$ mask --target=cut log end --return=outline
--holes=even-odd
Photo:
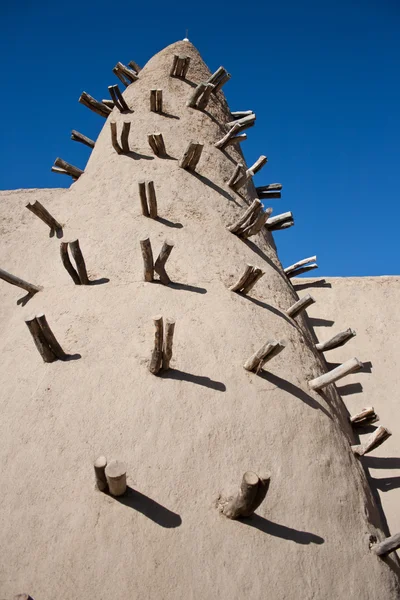
[[[105,474],[110,494],[114,496],[120,496],[124,494],[126,490],[126,467],[124,463],[120,461],[116,460],[112,460],[105,468]]]

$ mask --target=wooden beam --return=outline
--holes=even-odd
[[[77,179],[82,175],[84,171],[80,169],[58,157],[57,157],[54,163],[54,166],[57,167],[61,168],[66,171],[69,175],[75,179]]]
[[[242,163],[238,163],[235,168],[230,179],[229,179],[227,183],[228,187],[232,188],[240,175],[243,172],[244,168],[244,164]]]
[[[348,341],[355,336],[356,336],[356,332],[350,328],[337,334],[331,338],[324,342],[316,344],[316,349],[321,352],[325,352],[344,345]]]
[[[132,60],[128,62],[128,66],[137,74],[141,71],[141,67],[134,61]]]
[[[108,89],[115,106],[116,106],[121,113],[125,112],[130,110],[124,98],[123,97],[118,85],[119,84],[114,84],[116,85],[108,86]]]
[[[185,80],[186,79],[187,73],[190,65],[191,59],[188,55],[185,59],[184,65],[182,71],[182,76]]]
[[[147,184],[147,194],[149,210],[149,214],[150,218],[156,219],[158,215],[157,204],[156,195],[153,181],[149,181]]]
[[[109,492],[112,496],[118,497],[124,494],[126,490],[126,467],[124,463],[116,460],[111,460],[105,468],[105,474],[108,486]]]
[[[148,282],[152,282],[154,278],[154,266],[152,249],[151,244],[149,237],[145,237],[140,240],[141,249],[144,265],[144,280]]]
[[[236,283],[229,288],[232,292],[237,292],[241,291],[244,286],[253,272],[255,268],[255,267],[249,264],[247,264],[245,270]]]
[[[76,285],[81,285],[81,281],[77,272],[73,266],[70,260],[68,252],[68,242],[60,242],[60,253],[63,264],[65,268],[71,277],[73,281]]]
[[[163,355],[162,366],[163,370],[168,370],[170,366],[170,363],[172,356],[173,339],[175,327],[175,320],[167,318],[165,325],[165,336],[163,350]]]
[[[260,278],[266,273],[259,268],[254,268],[253,272],[248,279],[244,286],[243,285],[242,294],[244,295],[248,294],[255,285]]]
[[[225,144],[225,147],[232,145],[238,144],[247,139],[247,135],[245,134],[241,134],[233,137],[230,137]]]
[[[42,290],[43,288],[32,284],[11,274],[4,270],[0,268],[0,278],[10,284],[21,288],[25,290],[30,294],[34,294]]]
[[[172,66],[170,71],[170,75],[171,77],[175,76],[176,67],[178,63],[178,59],[179,57],[178,55],[174,55],[173,60]]]
[[[222,513],[227,517],[231,519],[236,519],[242,517],[250,517],[260,505],[265,498],[268,491],[271,476],[269,472],[259,476],[253,472],[244,473],[240,489],[237,495],[229,499],[223,506]]]
[[[117,67],[114,67],[112,70],[113,72],[125,86],[126,87],[127,87],[132,83],[131,80],[126,77],[125,76]]]
[[[156,112],[160,114],[163,112],[163,93],[161,89],[157,89],[156,92]]]
[[[400,548],[400,533],[397,533],[376,544],[372,544],[371,549],[372,551],[379,556],[385,556],[390,553]]]
[[[238,119],[251,115],[255,113],[251,110],[247,110],[249,111],[237,111],[231,112],[231,116],[235,119]]]
[[[32,317],[25,320],[25,322],[31,334],[34,341],[35,345],[41,356],[44,362],[49,363],[53,362],[57,359],[55,355],[49,346],[36,317]]]
[[[264,186],[260,186],[256,187],[256,190],[257,194],[263,193],[266,192],[278,191],[282,190],[282,184],[278,183],[272,183],[274,184],[269,184]]]
[[[249,218],[259,211],[260,207],[262,207],[260,200],[255,199],[252,203],[243,214],[241,218],[232,225],[227,228],[230,232],[235,233],[244,225]]]
[[[212,83],[208,83],[205,87],[203,92],[200,98],[197,103],[197,108],[200,110],[204,110],[208,104],[209,101],[212,93],[214,89],[214,85]]]
[[[294,221],[292,212],[288,211],[288,212],[280,214],[274,217],[268,219],[266,223],[266,228],[270,231],[274,231],[290,227],[294,225]]]
[[[250,222],[249,224],[245,223],[242,229],[241,228],[236,234],[244,238],[248,238],[260,232],[264,226],[270,215],[272,211],[272,208],[265,209],[261,208],[258,212]]]
[[[280,199],[281,197],[281,192],[260,192],[256,195],[261,199],[266,200],[276,199]]]
[[[123,124],[121,136],[121,141],[122,151],[126,154],[130,152],[129,141],[129,135],[131,124],[130,120],[129,122],[124,122]]]
[[[155,263],[154,267],[154,271],[159,275],[161,283],[165,285],[170,285],[171,281],[166,272],[165,268],[165,264],[168,259],[171,252],[174,246],[173,242],[166,240],[163,245],[159,255]]]
[[[119,155],[123,153],[123,151],[118,141],[117,136],[117,123],[114,121],[110,121],[111,140],[113,148]]]
[[[146,187],[146,182],[144,181],[139,181],[138,185],[139,189],[139,196],[141,205],[142,213],[145,217],[149,217],[149,211],[147,202]]]
[[[51,230],[58,231],[62,230],[62,226],[45,208],[39,201],[35,201],[33,204],[29,203],[25,206],[29,210],[45,223]]]
[[[239,189],[251,178],[268,162],[268,158],[262,154],[252,166],[251,168],[247,169],[245,173],[234,183],[232,187],[236,191]]]
[[[216,148],[222,149],[228,144],[229,140],[235,136],[241,129],[241,127],[239,123],[235,123],[225,136],[220,140],[214,144]]]
[[[95,460],[94,465],[94,469],[97,488],[101,491],[105,493],[108,489],[108,485],[105,473],[105,469],[107,465],[107,460],[105,456],[100,456]]]
[[[79,99],[79,102],[97,114],[98,114],[106,119],[111,112],[111,109],[94,98],[85,92],[82,93]]]
[[[266,362],[270,360],[277,355],[286,347],[287,343],[285,340],[278,341],[274,339],[270,339],[256,352],[243,364],[244,368],[249,371],[253,371],[257,373],[261,370]]]
[[[312,270],[318,268],[318,264],[316,263],[310,263],[312,264],[296,269],[296,270],[289,273],[288,276],[290,278],[296,277],[302,274]]]
[[[200,159],[204,145],[193,142],[190,142],[179,164],[180,167],[191,171],[195,171],[195,169]]]
[[[101,102],[103,104],[110,108],[112,111],[116,105],[114,101],[110,99],[102,99]],[[111,87],[113,86],[109,86],[109,88]]]
[[[204,91],[206,87],[206,83],[201,82],[203,83],[198,84],[198,85],[194,90],[185,105],[192,108],[196,108],[197,102],[200,97]]]
[[[57,340],[48,323],[44,313],[39,313],[41,314],[36,315],[36,319],[41,329],[48,346],[49,346],[53,353],[58,359],[63,360],[67,359],[67,354],[66,354]]]
[[[154,346],[149,367],[151,373],[156,375],[160,370],[162,366],[163,354],[163,319],[161,315],[158,315],[152,318],[155,326],[155,333]]]
[[[218,92],[226,82],[230,80],[231,76],[232,75],[226,72],[219,80],[215,85],[213,90],[211,91],[215,94],[219,93]]]
[[[87,285],[90,283],[88,277],[85,262],[80,247],[78,238],[75,240],[69,243],[69,247],[76,264],[79,277],[80,281],[82,285]]]
[[[294,319],[295,317],[314,303],[315,303],[315,299],[309,294],[300,299],[289,308],[286,312],[287,316],[288,316]]]
[[[387,440],[392,434],[388,429],[380,425],[368,438],[364,443],[357,445],[351,446],[352,452],[357,456],[363,456],[379,446]]]
[[[89,138],[79,132],[75,130],[71,130],[71,140],[83,143],[85,145],[91,148],[94,148],[95,144],[95,142]]]
[[[379,420],[378,416],[375,412],[374,407],[366,407],[361,410],[361,412],[354,415],[350,417],[349,422],[354,426],[369,424],[373,423]]]
[[[347,375],[358,371],[363,368],[363,363],[356,358],[353,358],[349,360],[330,371],[308,382],[310,388],[314,390],[318,390],[323,388],[330,384],[335,382],[341,379]]]
[[[156,89],[151,89],[150,92],[150,111],[158,113],[162,113],[163,102],[162,101],[162,90]]]
[[[284,269],[284,272],[288,275],[293,271],[304,265],[306,265],[311,262],[316,261],[317,257],[316,256],[312,256],[301,260],[291,265]]]
[[[52,166],[51,169],[52,172],[59,174],[63,174],[69,176],[71,175],[64,169],[63,169],[56,167]]]
[[[132,83],[139,79],[138,78],[137,74],[131,69],[127,67],[127,66],[120,62],[118,62],[115,66],[113,70],[115,73],[114,69],[123,74],[125,78],[129,80],[131,84]]]
[[[256,120],[256,115],[253,113],[251,114],[238,119],[236,119],[226,124],[228,127],[232,127],[234,124],[238,123],[241,127],[245,126],[254,125],[254,124]]]
[[[148,136],[148,140],[149,144],[155,155],[159,156],[163,156],[166,155],[166,150],[162,134],[161,133],[158,133],[154,134],[149,134]]]

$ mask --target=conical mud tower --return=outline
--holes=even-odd
[[[290,281],[312,258],[284,270],[279,261],[270,229],[291,225],[291,214],[276,219],[260,207],[260,200],[279,195],[279,183],[256,191],[251,175],[267,161],[263,158],[247,167],[239,146],[255,115],[231,113],[221,88],[230,76],[221,68],[213,77],[189,41],[175,43],[153,57],[143,69],[119,64],[114,71],[128,84],[122,96],[112,87],[113,102],[95,102],[86,94],[80,99],[107,119],[95,144],[76,131],[72,138],[94,147],[84,173],[59,159],[54,167],[76,179],[70,189],[20,191],[4,197],[2,267],[12,274],[1,276],[28,290],[22,301],[15,287],[2,282],[1,450],[2,486],[0,517],[2,555],[0,577],[2,598],[26,590],[33,598],[164,599],[398,599],[397,555],[375,551],[386,536],[358,456],[357,440],[333,381],[361,366],[349,350],[349,361],[326,377],[327,367],[303,313],[313,298],[298,298]],[[332,344],[349,340],[353,332],[346,332]],[[382,427],[377,444],[390,434]]]

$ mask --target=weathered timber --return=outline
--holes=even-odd
[[[296,277],[302,274],[315,269],[319,267],[317,263],[311,263],[311,264],[297,269],[288,274],[288,277],[291,278]]]
[[[137,74],[141,71],[141,67],[134,61],[132,60],[128,62],[128,66]]]
[[[109,99],[102,99],[101,102],[112,110],[113,110],[116,105],[114,101]],[[109,88],[111,87],[113,86],[109,86]]]
[[[281,192],[260,192],[256,195],[261,199],[267,200],[274,199],[280,199],[281,197]]]
[[[161,114],[163,111],[163,94],[161,89],[157,89],[156,92],[156,111]]]
[[[95,142],[86,136],[75,130],[71,130],[71,140],[79,142],[91,148],[94,148],[95,144]]]
[[[98,114],[106,119],[111,112],[111,109],[91,96],[83,91],[79,99],[79,102],[97,114]]]
[[[129,122],[124,122],[123,125],[121,135],[121,142],[122,150],[125,154],[130,152],[129,141],[129,135],[131,124],[130,120]]]
[[[69,243],[69,247],[76,264],[79,277],[80,281],[82,285],[87,285],[90,283],[88,277],[85,263],[82,252],[80,248],[79,240],[77,239]]]
[[[39,201],[35,201],[33,204],[29,203],[25,206],[29,210],[44,222],[51,230],[58,231],[62,230],[62,225],[51,215]]]
[[[213,84],[214,88],[213,90],[215,94],[219,91],[224,84],[231,78],[231,76],[224,67],[220,66],[209,78],[206,82],[208,84]]]
[[[311,305],[315,303],[315,299],[309,294],[300,299],[289,308],[286,312],[287,316],[288,316],[294,319],[298,314],[305,310]]]
[[[282,184],[278,183],[272,183],[274,184],[269,184],[264,186],[260,186],[256,187],[256,191],[258,195],[259,194],[265,192],[278,191],[282,190]]]
[[[182,78],[186,78],[188,70],[190,65],[191,59],[188,55],[185,59],[184,65],[182,69]]]
[[[25,290],[31,294],[34,294],[41,291],[41,287],[37,286],[15,276],[0,268],[0,278],[10,284],[21,288]]]
[[[244,286],[241,293],[245,295],[248,294],[255,285],[260,278],[266,273],[259,268],[254,268],[253,272],[248,279]]]
[[[148,141],[151,148],[152,149],[154,154],[158,156],[165,156],[166,154],[166,150],[162,134],[161,133],[157,133],[155,134],[149,134],[148,137]]]
[[[237,111],[231,112],[231,116],[235,119],[238,119],[251,115],[255,113],[251,110],[247,110],[249,111]]]
[[[172,356],[173,339],[175,327],[175,321],[171,319],[167,318],[165,325],[165,331],[163,351],[163,355],[162,366],[163,370],[168,370],[170,366],[170,363]]]
[[[241,130],[241,127],[239,123],[235,123],[225,136],[220,140],[214,144],[216,148],[223,149],[228,143],[235,135],[237,133]]]
[[[200,110],[204,110],[207,106],[215,86],[211,83],[207,83],[209,84],[206,84],[205,88],[200,98],[197,103],[197,108]]]
[[[255,268],[255,267],[249,264],[247,264],[245,270],[236,283],[230,287],[230,291],[237,292],[241,291],[244,286],[253,272]]]
[[[252,515],[265,498],[269,487],[271,474],[267,473],[259,476],[253,472],[246,472],[243,476],[240,489],[237,495],[229,500],[224,506],[222,511],[225,516],[231,519],[236,519],[242,517],[248,517]]]
[[[170,73],[170,76],[175,77],[185,77],[190,63],[190,57],[185,56],[181,56],[175,55],[173,59],[173,62]]]
[[[246,223],[236,234],[244,238],[248,238],[260,232],[265,224],[269,217],[272,212],[272,208],[266,208],[264,212],[262,206],[255,215],[248,225]]]
[[[270,231],[274,231],[286,228],[294,225],[294,221],[292,212],[288,211],[288,212],[283,213],[276,216],[268,219],[266,223],[266,228]]]
[[[105,468],[105,474],[108,486],[109,492],[112,496],[120,496],[124,494],[126,490],[126,467],[124,463],[120,461],[112,460]]]
[[[179,56],[178,55],[174,55],[173,60],[172,66],[170,72],[170,77],[175,76],[176,67],[178,63]]]
[[[259,211],[260,207],[262,207],[260,200],[255,199],[245,212],[243,214],[241,218],[237,222],[230,226],[228,226],[228,230],[233,233],[236,233],[246,222],[252,216]]]
[[[132,83],[131,80],[124,76],[123,72],[121,71],[116,67],[115,66],[112,70],[113,72],[125,86],[126,87],[127,87]]]
[[[206,87],[206,84],[202,82],[202,83],[198,84],[198,85],[194,90],[186,103],[187,106],[192,108],[196,108],[197,102],[200,97],[204,91]]]
[[[200,159],[204,145],[193,142],[190,142],[179,164],[180,167],[191,171],[194,171]]]
[[[147,197],[149,210],[149,214],[150,218],[156,219],[158,215],[157,204],[156,195],[153,181],[149,181],[147,184]]]
[[[170,240],[166,240],[163,245],[159,255],[155,263],[154,267],[154,271],[159,275],[161,283],[165,285],[170,285],[171,281],[166,272],[165,268],[165,264],[169,257],[174,245]]]
[[[242,134],[235,136],[228,139],[224,146],[225,147],[229,146],[230,145],[234,145],[246,140],[247,139],[247,135],[245,134]]]
[[[101,491],[104,492],[108,490],[108,485],[105,473],[105,469],[107,465],[107,460],[105,456],[99,456],[94,462],[94,469],[97,488]]]
[[[37,349],[39,352],[44,362],[49,363],[54,362],[57,358],[54,353],[49,346],[36,317],[35,317],[24,320],[31,334]]]
[[[368,438],[364,443],[357,445],[350,446],[354,455],[363,456],[379,446],[387,440],[392,434],[388,429],[380,425]]]
[[[213,91],[212,89],[212,93],[217,94],[218,92],[226,82],[230,80],[231,76],[232,75],[226,72],[219,80],[215,85]]]
[[[68,252],[68,242],[60,242],[60,253],[63,264],[65,268],[69,274],[76,285],[81,285],[81,281],[77,272],[73,266],[70,260]]]
[[[184,68],[185,62],[185,58],[186,57],[178,56],[178,60],[176,64],[175,75],[177,77],[182,77],[182,72]]]
[[[366,407],[361,410],[361,412],[354,415],[349,418],[350,423],[354,426],[364,425],[368,423],[369,424],[378,421],[379,419],[378,415],[375,412],[374,407]]]
[[[162,113],[163,104],[162,103],[162,90],[156,89],[151,89],[150,92],[150,111],[158,113]]]
[[[337,334],[328,340],[327,341],[316,344],[316,349],[321,352],[325,352],[344,345],[348,341],[355,336],[356,336],[356,332],[350,328]]]
[[[227,183],[228,187],[234,188],[233,187],[239,176],[242,172],[244,170],[244,166],[243,163],[238,163],[235,168],[230,179],[229,179]]]
[[[316,256],[312,256],[301,260],[291,265],[284,269],[284,272],[288,275],[292,272],[305,265],[314,261],[316,261],[317,257]]]
[[[247,169],[244,175],[235,181],[232,187],[236,191],[239,189],[251,178],[268,162],[268,158],[262,154],[252,166],[251,168]]]
[[[110,125],[111,137],[112,145],[117,154],[121,154],[124,152],[123,151],[118,141],[117,136],[117,123],[114,121],[110,121]]]
[[[69,176],[71,175],[64,169],[52,166],[51,169],[51,171],[58,174],[61,174]]]
[[[149,369],[151,373],[156,375],[160,370],[162,366],[163,354],[163,319],[161,315],[158,315],[153,318],[153,320],[155,327],[155,333],[154,346],[150,362]]]
[[[308,382],[310,388],[314,390],[318,390],[323,388],[330,384],[335,382],[349,374],[356,372],[363,368],[363,363],[356,358],[352,358],[330,371]]]
[[[372,544],[371,549],[372,551],[379,556],[385,556],[390,553],[400,548],[400,533],[397,533],[376,544]]]
[[[142,212],[143,216],[149,217],[149,211],[147,202],[146,187],[146,182],[141,180],[138,184],[139,190],[139,194]]]
[[[80,169],[58,157],[57,157],[55,161],[54,162],[54,166],[60,168],[61,168],[69,174],[72,178],[77,179],[82,175],[84,171]]]
[[[239,119],[235,119],[234,121],[229,122],[226,124],[228,127],[232,127],[233,125],[237,123],[242,127],[254,125],[254,123],[256,119],[256,115],[253,113],[251,114],[246,116]]]
[[[66,354],[57,340],[48,323],[44,313],[36,315],[36,319],[41,329],[48,346],[49,346],[53,353],[58,359],[63,360],[67,359],[67,354]]]
[[[144,280],[148,282],[152,282],[154,278],[154,266],[152,249],[150,239],[146,237],[140,240],[141,249],[144,265]]]
[[[123,97],[118,85],[116,83],[115,85],[109,86],[108,87],[109,92],[113,101],[115,105],[121,113],[128,111],[129,111],[129,108],[124,98]]]
[[[274,339],[270,339],[256,352],[247,360],[243,366],[246,370],[251,371],[258,373],[262,368],[265,363],[270,360],[274,357],[278,355],[286,346],[287,342],[283,340],[278,341]]]
[[[138,79],[138,77],[136,73],[131,69],[119,61],[115,66],[113,70],[114,74],[116,69],[119,73],[122,73],[127,80],[131,83],[132,83]]]

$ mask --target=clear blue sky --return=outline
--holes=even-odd
[[[57,155],[84,169],[90,150],[70,140],[70,131],[74,128],[95,139],[104,121],[77,102],[83,89],[98,98],[108,97],[107,86],[118,81],[111,71],[117,60],[126,63],[132,59],[142,65],[158,50],[185,36],[185,28],[211,70],[222,64],[233,76],[224,89],[232,110],[253,109],[257,115],[257,125],[248,131],[248,139],[242,146],[249,164],[264,153],[270,158],[267,166],[255,177],[258,185],[275,182],[283,183],[282,199],[273,201],[274,214],[292,209],[296,226],[274,234],[281,260],[286,265],[316,253],[320,267],[312,275],[333,276],[399,274],[400,176],[400,0],[293,0],[242,2],[145,1],[116,3],[109,0],[57,2],[3,0],[0,7],[0,53],[2,97],[0,189],[70,186],[70,179],[49,171]]]

